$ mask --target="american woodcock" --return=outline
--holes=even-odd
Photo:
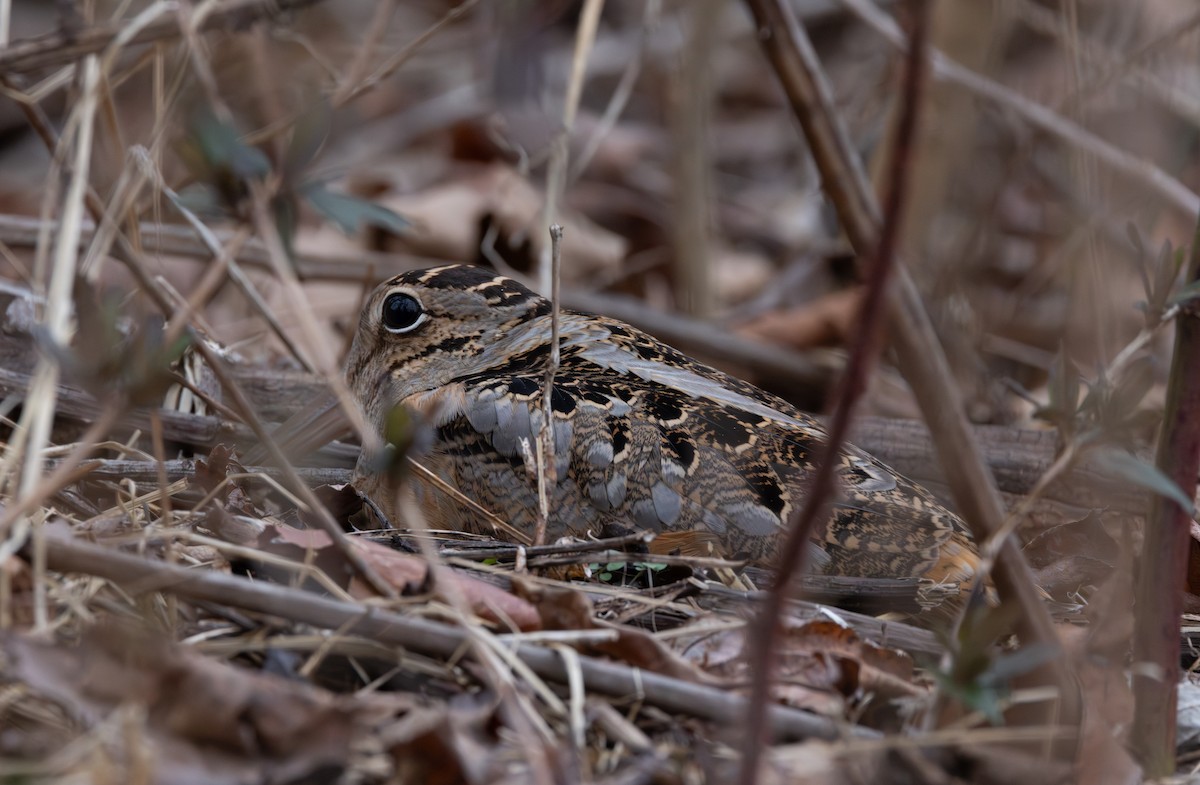
[[[656,532],[651,551],[747,558],[769,566],[789,515],[799,505],[826,436],[816,421],[781,399],[690,358],[626,324],[603,317],[562,310],[560,317],[560,362],[550,400],[557,482],[551,491],[548,538],[598,532],[609,523]],[[432,452],[421,461],[453,488],[522,530],[533,533],[539,510],[536,473],[529,464],[543,417],[543,382],[551,351],[551,304],[516,281],[480,268],[456,265],[404,273],[381,284],[367,300],[346,366],[346,378],[369,423],[381,430],[391,409],[401,404],[420,413],[437,430]],[[960,521],[923,489],[857,448],[846,445],[839,454],[840,497],[809,557],[812,569],[827,574],[886,578],[920,577],[969,585],[979,562]],[[491,531],[478,513],[418,476],[418,498],[431,526],[455,530]],[[356,484],[394,521],[396,494],[386,477],[366,471],[361,460]]]

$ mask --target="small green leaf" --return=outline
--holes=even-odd
[[[1154,384],[1154,359],[1147,355],[1136,360],[1129,365],[1112,391],[1104,415],[1111,421],[1124,421],[1132,417],[1143,400]]]
[[[262,178],[270,172],[270,162],[262,151],[245,144],[236,129],[219,119],[207,109],[198,113],[193,120],[190,130],[191,137],[202,157],[212,168],[228,170],[241,179]]]
[[[288,195],[282,194],[272,200],[272,211],[276,229],[288,259],[295,259],[295,238],[298,228],[297,206],[295,200]]]
[[[1152,299],[1153,293],[1146,259],[1148,255],[1144,243],[1136,226],[1131,222],[1126,225],[1127,234],[1134,249],[1138,272],[1142,282],[1144,291],[1148,299]]]
[[[1108,448],[1095,451],[1095,459],[1098,466],[1114,475],[1159,494],[1174,501],[1190,514],[1194,513],[1192,500],[1180,489],[1178,485],[1155,466],[1123,450]]]
[[[1006,685],[1011,679],[1024,674],[1052,660],[1062,652],[1058,647],[1050,643],[1029,644],[1014,652],[1002,654],[995,657],[988,668],[980,677],[980,683],[992,686]]]
[[[320,100],[301,115],[292,126],[290,140],[284,156],[283,169],[285,173],[294,174],[300,173],[314,161],[328,137],[330,133],[332,122],[331,108],[327,100]]]
[[[196,182],[186,186],[174,194],[168,193],[168,199],[182,211],[194,213],[205,217],[216,216],[225,217],[225,206],[221,201],[217,192],[207,183]]]
[[[1173,249],[1170,242],[1165,242],[1156,263],[1154,290],[1150,300],[1153,312],[1159,319],[1166,305],[1183,261],[1182,249]]]
[[[301,193],[317,211],[336,224],[344,233],[352,234],[365,224],[382,228],[397,234],[405,234],[411,226],[411,222],[388,208],[363,199],[329,191],[321,184],[311,184],[301,189]]]
[[[1180,289],[1168,300],[1168,305],[1181,305],[1191,301],[1200,297],[1200,281],[1193,281]]]

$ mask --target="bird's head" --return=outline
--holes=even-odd
[[[462,264],[406,272],[381,283],[366,301],[346,364],[346,380],[370,421],[378,422],[393,406],[414,393],[436,389],[457,379],[486,371],[498,362],[497,353],[487,350],[519,328],[548,313],[551,305],[519,282],[485,269]]]

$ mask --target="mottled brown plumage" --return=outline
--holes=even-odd
[[[564,311],[560,318],[561,365],[551,394],[558,484],[552,492],[549,537],[598,531],[608,522],[657,532],[652,550],[748,558],[769,566],[785,523],[798,504],[826,434],[816,422],[781,399],[690,358],[626,324],[603,317]],[[388,412],[399,403],[421,412],[437,431],[433,451],[423,462],[452,486],[522,530],[533,532],[538,511],[536,475],[520,442],[533,444],[541,423],[544,375],[550,352],[550,304],[515,281],[478,267],[450,266],[402,274],[380,285],[366,303],[347,364],[347,379],[369,422],[381,429]],[[841,496],[809,559],[816,572],[867,577],[921,577],[969,584],[979,562],[960,522],[922,489],[855,447],[847,446],[839,453]],[[491,530],[475,513],[433,486],[421,485],[417,495],[432,525],[448,529]],[[393,519],[396,494],[385,479],[360,469],[358,484]]]

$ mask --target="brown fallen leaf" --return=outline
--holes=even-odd
[[[913,663],[908,655],[898,650],[884,648],[862,639],[851,629],[831,620],[816,619],[804,622],[790,622],[778,647],[777,695],[790,704],[827,714],[842,714],[846,708],[846,700],[860,692],[873,693],[884,700],[925,695],[925,689],[913,683]],[[724,628],[714,632],[705,630],[706,620],[697,620],[695,636],[681,635],[672,639],[675,649],[705,672],[720,676],[732,683],[747,685],[753,676],[746,670],[749,627]]]
[[[738,327],[737,331],[744,336],[799,349],[806,349],[847,344],[856,322],[862,294],[860,287],[830,293],[797,308],[769,311]]]
[[[694,682],[710,684],[721,682],[679,656],[658,639],[643,630],[597,620],[590,600],[581,592],[573,589],[536,585],[516,579],[513,587],[520,595],[535,605],[544,630],[608,630],[615,636],[610,640],[581,643],[577,646],[583,653],[607,656],[639,668]]]
[[[541,249],[550,239],[540,223],[544,200],[543,193],[508,164],[496,164],[464,168],[464,175],[445,184],[416,193],[381,197],[376,201],[411,220],[414,224],[409,234],[391,240],[395,248],[416,254],[460,262],[481,259],[479,231],[486,226],[495,230],[492,246],[511,251],[500,255],[511,261],[514,254],[523,259],[536,260]],[[560,205],[562,223],[569,226],[570,263],[563,267],[564,281],[577,281],[599,272],[613,273],[628,254],[628,241],[596,224],[582,214]]]
[[[281,524],[272,524],[267,527],[259,538],[257,548],[299,562],[311,563],[321,568],[353,596],[360,599],[368,599],[377,596],[354,572],[340,551],[334,547],[328,534],[323,531],[298,529]],[[438,580],[453,582],[454,590],[480,618],[504,626],[514,625],[518,630],[526,631],[541,629],[541,620],[536,609],[526,601],[500,588],[450,570],[443,570]],[[401,594],[431,591],[434,596],[446,599],[448,594],[434,582],[431,587],[428,577],[428,565],[422,557],[400,552],[374,541],[351,537],[350,544],[375,571]]]
[[[92,743],[103,744],[116,782],[122,767],[148,766],[140,772],[156,783],[203,782],[290,782],[335,780],[350,764],[355,739],[372,726],[417,705],[412,697],[391,695],[386,699],[336,696],[315,687],[237,668],[130,629],[108,626],[87,631],[77,646],[47,641],[7,631],[0,632],[0,678],[23,683],[29,692],[58,706],[73,722],[72,732],[84,733],[103,723],[118,709],[136,707],[137,711],[128,713],[120,735],[94,734]],[[129,749],[135,738],[140,750]]]
[[[422,711],[411,712],[385,732],[384,745],[395,761],[396,782],[424,783],[428,785],[456,785],[460,783],[495,783],[505,769],[504,743],[496,734],[496,704],[494,698],[476,694]]]

